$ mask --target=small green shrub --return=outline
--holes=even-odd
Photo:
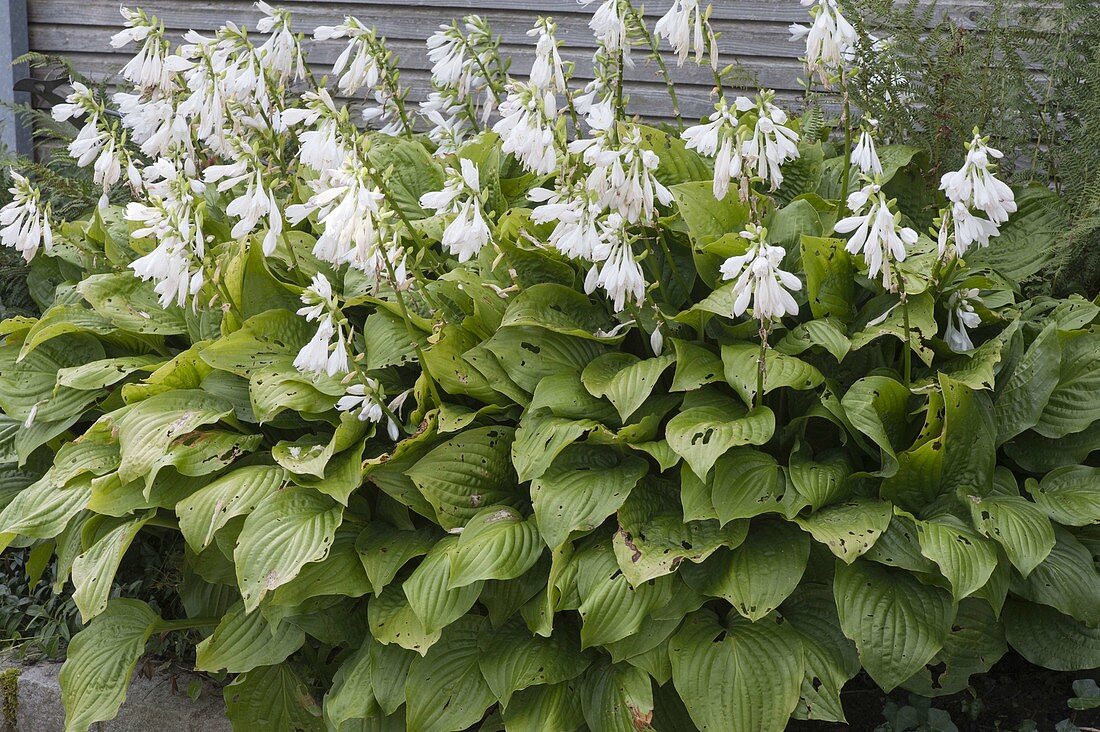
[[[875,146],[873,125],[844,116],[856,151],[832,157],[818,139],[820,112],[789,120],[765,91],[755,100],[719,99],[713,117],[677,136],[630,119],[621,81],[643,25],[626,0],[608,0],[595,15],[597,83],[572,92],[548,21],[535,28],[544,75],[527,83],[510,78],[488,25],[473,15],[432,37],[435,95],[422,109],[431,131],[413,130],[395,61],[376,34],[352,19],[316,35],[352,37],[336,84],[347,95],[371,86],[370,119],[384,130],[361,131],[307,72],[286,14],[265,6],[258,37],[230,25],[156,66],[170,51],[157,19],[129,10],[123,38],[145,44],[119,119],[97,93],[79,85],[58,117],[74,117],[92,139],[104,190],[134,189],[126,209],[105,201],[83,217],[57,217],[31,183],[17,180],[14,210],[53,232],[10,241],[32,259],[31,291],[43,314],[4,320],[0,360],[1,542],[10,548],[46,546],[86,625],[71,641],[61,680],[71,730],[114,716],[135,665],[156,637],[195,638],[195,668],[233,675],[224,696],[235,729],[587,730],[782,730],[789,719],[844,720],[839,691],[862,668],[882,687],[931,696],[958,692],[1012,648],[1034,663],[1058,670],[1100,666],[1100,490],[1090,456],[1100,445],[1100,305],[1027,293],[1019,284],[1048,265],[1050,233],[1066,226],[1064,207],[1050,189],[996,184],[996,152],[975,134],[962,174],[928,186],[927,157],[913,146]],[[156,605],[128,596],[123,558],[149,545],[166,564],[182,544],[179,563],[161,572],[178,597]],[[807,59],[830,84],[843,55]],[[832,4],[819,4],[813,21],[837,20]]]

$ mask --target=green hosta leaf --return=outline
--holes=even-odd
[[[524,326],[511,326],[497,331],[484,346],[495,355],[506,373],[520,388],[532,394],[540,380],[558,373],[579,371],[595,358],[605,352],[606,347],[592,340],[558,333],[540,327]]]
[[[678,339],[671,339],[675,349],[676,367],[670,391],[692,391],[706,384],[723,381],[724,369],[721,358],[704,345]]]
[[[1030,430],[1004,444],[1005,452],[1020,468],[1032,473],[1044,473],[1060,467],[1075,465],[1085,462],[1090,453],[1100,448],[1100,422],[1095,422],[1084,430],[1058,438],[1046,438]]]
[[[373,691],[372,684],[373,669],[372,658],[373,639],[367,637],[361,647],[342,662],[333,679],[332,687],[325,696],[323,705],[325,722],[332,729],[341,730],[345,722],[352,720],[365,720],[382,715]]]
[[[484,580],[510,580],[519,577],[534,565],[545,548],[533,517],[525,520],[521,514],[513,508],[496,506],[482,510],[467,523],[450,558],[451,566],[447,589],[457,589]]]
[[[279,664],[303,645],[305,636],[301,629],[286,621],[277,628],[273,628],[264,617],[262,613],[254,612],[246,614],[240,602],[221,619],[213,634],[196,645],[196,669],[200,671],[216,672],[224,670],[233,673],[249,672],[259,667]]]
[[[1100,418],[1100,403],[1091,398],[1100,388],[1100,333],[1078,333],[1067,337],[1062,343],[1062,358],[1060,364],[1058,382],[1051,393],[1034,428],[1036,432],[1046,437],[1055,438],[1082,431]]]
[[[294,578],[305,564],[323,559],[327,555],[343,513],[342,508],[331,499],[312,489],[292,486],[274,492],[259,502],[245,520],[234,553],[236,572],[246,612],[251,613],[266,594]]]
[[[339,379],[323,374],[310,374],[299,372],[293,364],[293,358],[288,354],[274,363],[255,368],[249,376],[249,400],[254,416],[259,423],[269,422],[286,410],[319,414],[332,409],[346,388]]]
[[[379,139],[370,151],[370,159],[380,172],[384,171],[388,182],[387,188],[394,204],[411,219],[418,220],[429,214],[418,203],[424,193],[440,190],[445,183],[444,172],[438,162],[430,156],[424,146],[417,141],[393,137]]]
[[[787,333],[775,347],[778,352],[792,356],[796,356],[815,346],[822,348],[835,358],[839,364],[850,350],[851,344],[838,322],[828,319],[820,319],[806,322],[799,325]]]
[[[601,665],[590,669],[581,683],[581,703],[584,719],[592,732],[642,732],[652,729],[650,724],[654,707],[651,682],[647,673],[628,664]]]
[[[600,423],[591,419],[578,420],[545,415],[535,416],[525,415],[516,433],[512,451],[512,461],[521,482],[535,479],[543,475],[560,453],[568,446],[577,441],[580,437],[601,427]]]
[[[250,513],[262,499],[284,487],[288,477],[286,471],[278,466],[257,465],[238,468],[222,476],[178,503],[175,509],[179,518],[180,530],[190,547],[197,552],[205,549],[214,540],[214,535],[234,517]]]
[[[61,533],[72,518],[86,506],[92,494],[91,475],[82,475],[63,487],[56,486],[47,476],[19,492],[0,514],[0,543],[7,544],[17,535],[35,538],[52,538]]]
[[[559,632],[543,639],[531,633],[524,622],[517,616],[500,627],[493,627],[487,620],[482,623],[479,640],[481,671],[494,696],[504,707],[508,707],[514,693],[536,685],[554,685],[578,677],[589,666],[589,659],[581,653],[574,637]]]
[[[1065,529],[1059,527],[1055,528],[1056,543],[1045,559],[1032,570],[1025,580],[1013,582],[1013,592],[1022,598],[1050,606],[1090,626],[1100,625],[1100,575],[1091,552]]]
[[[618,512],[619,528],[613,539],[614,553],[619,566],[627,580],[636,588],[648,581],[672,573],[684,562],[700,563],[722,546],[735,546],[743,542],[747,528],[744,522],[730,523],[723,527],[715,520],[684,522],[675,484],[655,478],[642,481],[633,491]]]
[[[700,249],[727,234],[739,232],[748,220],[749,215],[748,208],[738,200],[736,195],[728,195],[722,202],[714,199],[712,182],[706,181],[698,181],[678,184],[670,188],[693,243],[696,249]]]
[[[834,581],[834,593],[843,632],[856,643],[863,666],[880,687],[890,691],[920,670],[944,646],[956,609],[949,592],[936,587],[922,584],[911,574],[864,561],[858,561],[851,564],[837,563]]]
[[[810,390],[821,384],[824,378],[815,367],[797,358],[769,349],[766,353],[763,392],[767,394],[779,388],[787,387],[797,390]],[[760,347],[753,344],[739,343],[722,346],[722,357],[725,379],[746,404],[752,406],[756,395],[759,366]]]
[[[690,470],[681,471],[681,494],[685,519],[690,520],[716,518],[723,524],[736,519],[747,518],[780,510],[781,489],[779,468],[774,458],[762,451],[747,447],[734,447],[715,461],[714,469],[706,481],[702,481]]]
[[[578,609],[582,620],[581,639],[582,648],[608,644],[636,633],[649,612],[666,604],[671,597],[672,577],[664,576],[634,589],[618,567],[613,550],[608,542],[577,551],[570,563],[575,572],[577,594],[580,601]]]
[[[393,644],[401,648],[423,655],[441,636],[441,629],[428,630],[419,618],[403,592],[392,591],[371,599],[368,605],[368,620],[371,635],[380,643],[386,646]]]
[[[642,405],[650,395],[662,373],[674,362],[675,356],[668,354],[651,359],[641,360],[631,354],[616,352],[599,357],[586,366],[581,376],[585,388],[596,397],[606,397],[616,408],[622,421],[626,422]]]
[[[855,312],[855,279],[856,267],[851,257],[844,248],[846,243],[843,239],[804,236],[800,237],[803,268],[806,274],[807,294],[811,310],[815,318],[835,317],[843,321],[851,320]]]
[[[146,603],[135,600],[118,598],[111,601],[103,612],[71,639],[59,678],[66,715],[65,732],[86,731],[95,723],[113,718],[124,700],[136,662],[145,652],[146,643],[153,633],[160,618]]]
[[[98,360],[79,366],[64,368],[57,372],[57,385],[83,390],[94,390],[114,384],[135,372],[152,371],[164,363],[165,359],[159,356],[148,355],[144,356],[128,356]]]
[[[371,592],[372,588],[355,548],[356,532],[354,528],[343,528],[336,533],[329,555],[321,561],[306,564],[295,578],[278,588],[272,596],[271,604],[286,607],[297,607],[315,597],[332,597],[339,596],[358,598]]]
[[[748,539],[732,550],[720,550],[698,567],[683,567],[681,574],[689,586],[706,596],[723,598],[730,602],[738,613],[754,622],[768,616],[793,592],[805,571],[810,551],[810,538],[796,527],[785,522],[756,520],[748,530]]]
[[[253,370],[283,362],[288,355],[292,360],[313,335],[315,328],[292,310],[273,309],[254,316],[245,321],[242,327],[202,349],[200,354],[203,362],[213,368],[229,372],[247,379]]]
[[[1016,281],[1022,280],[1041,270],[1051,256],[1051,250],[1047,243],[1061,232],[1066,231],[1065,210],[1061,197],[1048,188],[1036,185],[1014,190],[1017,210],[1001,228],[996,247],[985,248],[968,257],[968,265],[975,267],[989,267]]]
[[[885,376],[869,376],[855,382],[841,400],[844,411],[853,427],[872,440],[881,449],[882,469],[875,474],[890,477],[898,471],[898,463],[895,445],[902,445],[908,428],[907,419],[910,391],[900,382]]]
[[[0,407],[7,416],[24,421],[35,411],[35,421],[47,422],[71,419],[77,416],[99,396],[98,392],[81,390],[64,387],[55,388],[57,375],[60,370],[103,358],[105,354],[101,342],[85,334],[65,334],[44,344],[17,361],[19,347],[16,343],[0,346]]]
[[[456,732],[466,729],[481,719],[485,711],[494,701],[494,695],[481,673],[479,664],[481,655],[478,645],[480,622],[476,616],[466,616],[448,627],[440,641],[433,646],[424,657],[413,659],[405,686],[407,712],[406,723],[408,728],[425,732]]]
[[[595,304],[591,299],[572,287],[551,283],[535,284],[523,290],[509,302],[500,326],[525,326],[540,327],[557,333],[589,339],[595,338],[595,332],[602,330],[609,331],[614,324],[609,320],[605,309]]]
[[[511,702],[502,713],[507,730],[517,732],[574,732],[583,725],[584,721],[578,687],[580,682],[576,680],[553,685],[532,686],[515,694]]]
[[[436,511],[437,521],[445,529],[460,528],[485,506],[500,504],[510,505],[517,502],[516,477],[510,466],[510,452],[515,435],[514,429],[509,427],[485,427],[465,431],[436,447],[405,472]]]
[[[645,461],[609,446],[589,444],[577,444],[564,449],[545,473],[531,482],[531,495],[538,529],[547,545],[553,548],[562,545],[573,531],[588,531],[597,527],[621,506],[647,470]]]
[[[448,537],[438,541],[404,583],[403,590],[414,612],[428,632],[436,632],[446,627],[466,613],[478,598],[484,585],[480,580],[462,587],[450,588],[450,579],[453,556],[459,544],[458,537]]]
[[[297,730],[303,732],[322,732],[324,725],[320,718],[320,712],[307,687],[289,665],[283,663],[273,666],[262,667],[240,675],[223,690],[227,714],[235,732],[253,732],[257,730]]]
[[[1100,469],[1086,466],[1071,466],[1052,471],[1043,477],[1040,482],[1028,481],[1028,490],[1037,505],[1049,515],[1051,519],[1063,525],[1076,526],[1083,526],[1100,522]]]
[[[416,557],[426,554],[438,540],[436,533],[428,529],[400,530],[387,523],[376,521],[368,524],[356,540],[356,549],[375,595],[381,594],[407,562]]]
[[[179,335],[187,332],[183,309],[173,307],[165,308],[161,306],[151,283],[144,282],[129,272],[91,275],[83,279],[76,289],[98,313],[123,330],[136,333],[167,335]]]
[[[1055,543],[1055,534],[1049,518],[1035,504],[1021,497],[992,495],[984,498],[970,497],[969,505],[973,524],[982,534],[997,541],[1004,549],[1014,567],[1025,577],[1048,556]]]
[[[725,405],[703,406],[685,409],[671,419],[666,426],[666,438],[671,448],[684,459],[697,476],[706,476],[718,458],[732,447],[743,445],[763,445],[773,436],[775,424],[774,414],[767,407],[758,407],[750,411],[730,400]]]
[[[815,540],[825,545],[839,558],[849,564],[870,549],[889,526],[893,514],[891,503],[869,498],[856,498],[848,501],[823,508],[804,518],[795,518],[796,523],[811,534]]]
[[[701,610],[689,616],[669,646],[674,683],[696,727],[703,732],[726,729],[731,732],[782,732],[797,704],[804,671],[805,656],[799,634],[791,626],[770,617],[752,624],[734,616],[724,627],[710,610]]]
[[[936,563],[940,570],[950,583],[954,597],[957,601],[967,597],[986,585],[997,564],[998,558],[996,544],[982,536],[972,528],[953,516],[946,515],[926,521],[916,521],[917,535],[922,554]]]
[[[967,688],[971,675],[987,672],[1007,651],[1004,629],[987,603],[972,598],[960,602],[958,612],[942,649],[924,668],[904,683],[904,687],[923,696],[939,696],[955,694]]]
[[[793,716],[798,719],[834,721],[846,721],[840,698],[841,689],[861,668],[856,647],[842,632],[831,586],[823,582],[804,582],[781,608],[781,617],[799,633],[805,656],[805,673],[802,680],[800,699]]]
[[[22,360],[37,347],[53,338],[69,333],[80,333],[103,336],[112,334],[116,330],[111,323],[94,311],[79,305],[67,305],[55,304],[46,311],[38,321],[34,323],[28,331],[20,349],[18,359]]]
[[[1100,667],[1100,628],[1089,626],[1061,613],[1049,606],[1010,599],[1006,604],[1002,615],[1007,639],[1010,646],[1030,662],[1044,668],[1061,671],[1090,670]]]
[[[942,484],[944,490],[958,491],[964,494],[985,493],[992,487],[994,470],[996,465],[996,429],[988,394],[971,388],[940,373],[940,383],[945,406],[944,437],[945,451]]]
[[[866,304],[860,312],[850,337],[852,350],[856,351],[884,336],[890,336],[904,342],[906,338],[905,321],[906,310],[893,294],[887,293]],[[909,343],[912,350],[927,366],[932,364],[933,352],[925,344],[936,336],[938,329],[934,311],[934,300],[929,292],[908,296]]]
[[[846,495],[849,489],[849,477],[853,471],[848,455],[839,451],[829,451],[819,456],[817,460],[811,459],[805,451],[799,451],[791,454],[788,470],[790,481],[796,491],[808,504],[815,511]]]
[[[1059,380],[1062,349],[1056,325],[1051,322],[1034,340],[1009,374],[1000,374],[1003,385],[998,384],[998,393],[994,405],[994,410],[999,445],[1037,424]]]
[[[617,411],[607,400],[593,396],[585,387],[580,373],[571,372],[548,377],[539,383],[525,412],[530,415],[545,413],[547,409],[553,416],[574,420],[595,420],[614,424],[617,418]]]
[[[674,133],[644,125],[637,125],[641,136],[641,148],[655,153],[660,160],[654,176],[665,186],[684,183],[688,181],[709,181],[711,174],[710,168],[704,158],[695,151],[687,148],[684,140]]]
[[[120,479],[127,482],[144,477],[155,471],[176,440],[203,425],[214,423],[232,413],[232,406],[227,402],[202,390],[175,390],[154,395],[136,404],[116,421],[121,451]]]
[[[137,534],[153,516],[154,511],[134,519],[121,522],[104,533],[83,553],[76,557],[72,567],[73,599],[85,622],[107,609],[112,583],[123,556]]]

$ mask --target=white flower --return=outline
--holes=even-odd
[[[693,50],[695,54],[696,62],[701,64],[704,56],[709,49],[711,67],[716,71],[718,65],[717,40],[706,17],[710,12],[704,13],[699,4],[699,0],[673,0],[673,4],[667,13],[658,20],[654,27],[655,34],[668,40],[678,56],[678,65],[682,66]]]
[[[598,287],[604,289],[613,302],[614,312],[621,312],[624,308],[628,298],[637,305],[641,305],[644,300],[646,283],[640,264],[635,258],[629,242],[625,236],[623,229],[624,221],[618,213],[611,213],[601,225],[603,237],[602,251],[595,252],[596,263],[588,273],[585,283],[585,292],[591,294]]]
[[[584,185],[576,186],[566,186],[555,190],[536,188],[528,192],[528,199],[542,204],[532,210],[532,220],[539,224],[557,222],[548,240],[549,244],[568,257],[592,261],[603,245],[603,236],[600,231],[599,220],[602,209],[597,196]]]
[[[718,200],[723,200],[728,192],[731,181],[741,178],[743,171],[743,162],[741,154],[742,141],[740,135],[737,108],[730,108],[723,99],[715,104],[715,111],[707,122],[687,128],[681,135],[689,149],[693,149],[703,155],[715,158],[713,182],[713,195]],[[752,105],[746,98],[741,98],[743,106],[746,102],[751,109]]]
[[[960,259],[972,245],[987,247],[991,238],[999,235],[998,225],[987,219],[974,215],[963,203],[952,203],[949,209],[944,210],[938,236],[938,252],[941,258],[948,252],[949,241],[953,242],[952,251]]]
[[[459,262],[465,262],[477,255],[490,240],[490,231],[482,210],[480,195],[479,170],[470,159],[460,158],[460,171],[451,169],[444,189],[424,194],[420,200],[421,207],[434,209],[438,215],[454,216],[443,231],[442,245],[459,258]]]
[[[319,321],[324,315],[334,313],[337,308],[337,303],[333,293],[331,283],[323,273],[317,273],[312,278],[311,285],[305,288],[300,296],[303,306],[296,313],[302,316],[309,322]]]
[[[974,345],[966,329],[981,326],[981,317],[975,311],[975,302],[980,304],[979,289],[969,289],[954,291],[949,298],[947,303],[948,317],[944,338],[949,347],[956,352],[966,352],[974,349]]]
[[[50,220],[50,206],[41,202],[41,193],[24,177],[12,169],[13,186],[8,190],[13,199],[0,209],[0,242],[3,246],[15,249],[29,263],[41,247],[50,253],[53,243],[53,236]]]
[[[271,71],[280,79],[294,78],[300,81],[306,79],[306,63],[296,37],[290,26],[290,14],[283,10],[275,9],[263,0],[259,0],[255,6],[265,15],[257,23],[257,29],[260,33],[271,34],[268,38],[256,51],[256,55],[267,69]]]
[[[329,373],[329,355],[334,329],[331,317],[325,316],[321,321],[317,331],[311,340],[300,350],[293,363],[294,367],[299,371],[305,373]]]
[[[761,92],[756,103],[757,120],[751,136],[743,142],[741,151],[747,169],[755,169],[755,176],[765,182],[770,182],[770,187],[773,191],[779,188],[783,180],[781,166],[788,161],[797,159],[800,155],[797,145],[799,135],[786,125],[788,118],[783,110],[771,103],[775,92]],[[737,99],[738,109],[742,109],[747,106],[747,100]]]
[[[871,184],[851,194],[848,199],[848,207],[855,214],[836,222],[834,229],[840,233],[853,233],[845,249],[852,254],[862,253],[868,268],[869,276],[873,278],[881,272],[883,287],[893,292],[896,288],[892,263],[904,261],[907,252],[906,247],[917,242],[918,235],[914,230],[900,225],[901,215],[893,213],[879,185]],[[861,213],[869,202],[870,206],[865,214]]]
[[[627,0],[604,0],[596,10],[589,22],[589,27],[603,48],[612,53],[622,51],[624,62],[629,63],[630,45],[626,21],[627,5]],[[578,0],[583,5],[590,5],[595,0]]]
[[[541,91],[535,83],[510,82],[506,99],[500,104],[499,111],[501,118],[493,127],[493,131],[502,137],[502,151],[514,155],[528,171],[547,176],[556,171],[558,166],[557,150],[555,144],[555,127],[557,123],[557,109],[555,95],[549,91]]]
[[[170,69],[166,63],[170,44],[164,39],[164,26],[154,17],[147,16],[143,10],[132,11],[125,7],[121,7],[120,12],[125,21],[126,28],[112,37],[110,44],[113,48],[121,48],[132,42],[144,42],[138,54],[124,66],[121,75],[139,87],[145,89],[155,88],[164,90],[168,85]]]
[[[550,18],[539,17],[533,28],[527,31],[527,36],[536,38],[535,59],[528,79],[536,88],[543,91],[562,92],[566,91],[566,78],[565,67],[560,55],[558,42],[555,37],[556,25]]]
[[[656,356],[660,356],[663,350],[664,340],[661,323],[658,322],[650,336],[650,342],[651,348]]]
[[[989,158],[998,159],[1004,156],[1000,151],[986,145],[977,130],[968,146],[968,153],[962,169],[943,175],[940,187],[952,202],[960,203],[970,208],[977,208],[986,214],[991,222],[998,225],[1007,221],[1010,213],[1015,212],[1017,208],[1011,188],[994,176],[996,166]]]
[[[383,408],[384,391],[378,381],[370,377],[365,377],[364,383],[356,383],[349,386],[344,397],[340,398],[336,407],[341,411],[351,412],[358,411],[357,418],[361,421],[368,421],[374,423],[380,422],[385,415]]]
[[[378,83],[382,71],[383,61],[378,55],[380,50],[374,30],[365,26],[356,18],[347,15],[343,24],[336,26],[322,26],[315,29],[314,38],[318,40],[349,38],[347,45],[336,61],[333,67],[333,75],[338,77],[338,88],[342,94],[350,96],[365,86],[373,89]]]
[[[828,74],[838,69],[847,58],[858,37],[854,28],[842,15],[835,0],[801,0],[804,6],[812,6],[813,23],[810,28],[796,24],[790,27],[792,40],[806,40],[806,62],[810,74],[817,72],[823,83],[828,82]]]
[[[620,214],[627,223],[650,222],[656,219],[656,202],[667,206],[672,200],[672,193],[658,181],[655,174],[660,162],[656,152],[643,148],[640,128],[632,124],[625,124],[620,127],[617,143],[610,134],[599,132],[595,138],[577,140],[569,144],[570,152],[583,153],[583,161],[591,167],[585,181],[588,188],[595,193],[603,207]]]
[[[463,106],[459,98],[452,91],[438,90],[429,93],[425,101],[420,104],[420,111],[432,125],[428,132],[429,139],[437,145],[436,155],[440,157],[458,151],[472,127],[470,120],[465,116]]]
[[[851,161],[863,174],[871,177],[882,174],[883,170],[875,145],[871,130],[877,126],[877,122],[869,118],[865,120],[868,126],[863,127],[860,137],[852,152]]]
[[[740,236],[750,241],[751,245],[745,254],[728,258],[720,268],[724,280],[735,280],[733,291],[734,301],[732,317],[740,316],[751,306],[754,317],[764,324],[798,312],[798,305],[789,292],[801,290],[801,283],[797,276],[780,268],[785,254],[784,248],[766,244],[766,229],[749,223]]]

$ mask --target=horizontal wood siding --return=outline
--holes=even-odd
[[[404,82],[412,87],[411,100],[419,101],[427,94],[429,65],[423,43],[439,24],[472,12],[484,16],[503,39],[503,54],[512,60],[511,72],[520,76],[530,69],[532,43],[525,35],[538,15],[551,15],[557,20],[567,59],[576,62],[578,78],[591,78],[591,54],[595,44],[587,24],[595,5],[584,7],[571,0],[300,0],[274,3],[293,12],[296,29],[308,33],[317,25],[338,23],[348,14],[376,27],[400,58]],[[790,42],[788,25],[806,20],[806,10],[798,0],[713,0],[712,24],[720,34],[719,45],[723,63],[738,62],[745,88],[760,86],[775,89],[783,100],[794,102],[801,94],[799,83],[801,44]],[[31,50],[68,56],[81,72],[97,80],[113,80],[134,51],[111,49],[107,41],[121,26],[117,0],[28,0],[29,42]],[[132,3],[161,18],[170,32],[178,36],[190,29],[208,33],[227,20],[252,28],[259,15],[251,2],[243,0],[150,0]],[[656,66],[637,53],[636,67],[628,77],[632,111],[647,118],[666,119],[672,115],[671,102]],[[663,55],[676,80],[681,109],[686,117],[698,117],[712,109],[710,68],[699,69],[693,62],[677,69],[673,55],[665,47]],[[326,74],[342,47],[342,41],[312,43],[310,57],[315,73]],[[937,6],[954,15],[971,16],[984,12],[980,0],[939,0]],[[650,27],[672,1],[652,0],[645,10]]]

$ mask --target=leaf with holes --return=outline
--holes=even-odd
[[[513,508],[499,505],[482,510],[469,521],[460,535],[456,546],[449,556],[451,565],[447,589],[457,589],[483,580],[510,580],[519,577],[534,565],[545,549],[533,517],[526,519]]]

